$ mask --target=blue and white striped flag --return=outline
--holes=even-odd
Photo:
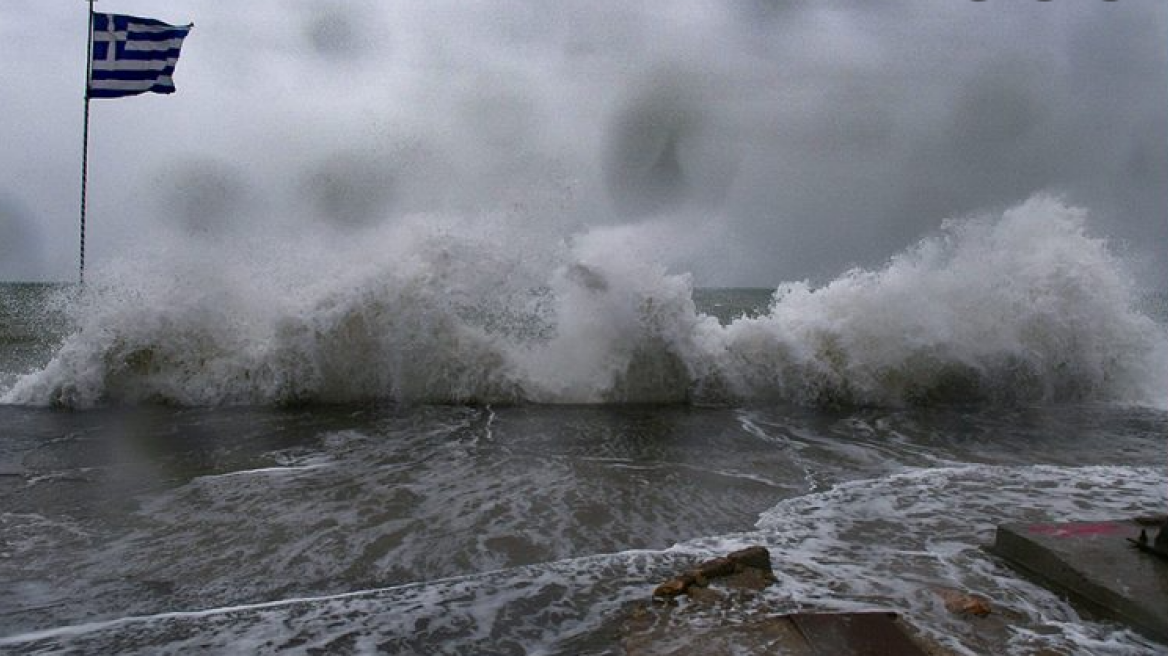
[[[174,26],[152,19],[116,14],[93,14],[93,34],[91,72],[88,84],[89,98],[114,98],[150,92],[167,94],[175,92],[172,76],[178,58],[183,40],[193,25]]]

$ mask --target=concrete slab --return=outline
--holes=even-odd
[[[931,652],[925,650],[910,638],[893,612],[860,612],[856,613],[804,613],[766,617],[742,623],[712,626],[702,623],[693,624],[642,614],[635,615],[624,627],[623,647],[627,656],[729,656],[739,654],[782,654],[786,656],[928,656]]]
[[[1134,548],[1127,540],[1138,537],[1140,528],[1135,521],[1119,521],[1027,524],[1011,524],[998,526],[995,542],[990,551],[1094,613],[1123,622],[1151,638],[1168,644],[1168,562]]]

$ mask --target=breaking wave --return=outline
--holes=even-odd
[[[816,405],[891,405],[978,400],[996,402],[1081,400],[1161,405],[1168,369],[1168,343],[1163,327],[1136,309],[1135,287],[1104,240],[1087,235],[1085,212],[1043,195],[998,215],[952,221],[878,269],[849,271],[822,287],[800,282],[781,285],[762,314],[722,323],[696,309],[690,276],[673,274],[622,249],[597,230],[546,249],[497,223],[423,218],[347,236],[332,235],[288,254],[286,244],[250,244],[251,248],[193,248],[191,253],[109,266],[72,304],[73,332],[45,368],[20,378],[2,395],[5,403],[81,407],[109,403],[157,402],[183,405],[319,403],[377,400],[450,403],[606,403],[639,402],[744,403],[774,400]]]

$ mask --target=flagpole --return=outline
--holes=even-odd
[[[95,0],[87,0],[88,4],[87,27],[87,62],[84,97],[84,113],[83,146],[81,172],[80,231],[79,284],[84,285],[86,216],[87,200],[87,171],[90,101],[89,88],[92,75],[93,33],[93,7]]]

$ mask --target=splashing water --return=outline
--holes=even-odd
[[[665,402],[734,403],[778,399],[808,404],[899,404],[955,401],[1090,400],[1156,405],[1168,367],[1168,345],[1162,327],[1137,310],[1134,286],[1104,240],[1086,234],[1086,212],[1042,195],[997,216],[951,221],[877,270],[853,269],[821,288],[802,282],[781,285],[764,315],[722,323],[696,309],[690,276],[671,274],[600,228],[559,243],[526,235],[505,219],[461,220],[426,217],[348,235],[331,234],[288,253],[288,242],[160,254],[158,259],[109,265],[71,306],[75,331],[43,370],[24,376],[3,394],[5,403],[86,406],[107,403],[159,402],[186,405],[347,402],[377,399],[446,403],[531,401],[545,403]]]

